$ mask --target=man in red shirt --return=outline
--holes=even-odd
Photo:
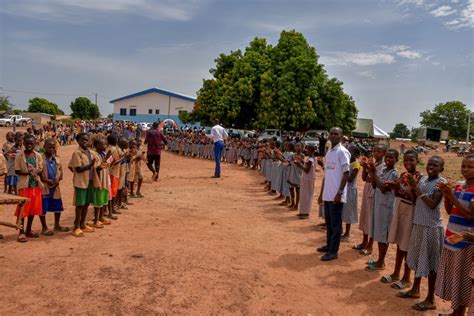
[[[148,168],[152,171],[153,175],[152,180],[157,181],[158,180],[160,167],[161,155],[161,150],[163,146],[168,144],[167,140],[163,134],[158,129],[158,124],[156,121],[152,126],[152,128],[148,131],[147,131],[144,143],[147,145],[147,164]]]

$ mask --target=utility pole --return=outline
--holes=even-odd
[[[468,123],[467,130],[466,141],[466,145],[470,144],[470,132],[471,118],[471,114],[474,113],[469,110],[468,113]]]

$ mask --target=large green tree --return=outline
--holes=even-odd
[[[469,111],[466,105],[459,101],[448,101],[450,102],[441,103],[435,106],[434,109],[425,111],[420,114],[421,120],[420,122],[421,126],[438,128],[449,131],[449,137],[453,139],[463,139],[466,137],[468,120]],[[474,125],[473,122],[471,122],[471,131]]]
[[[43,98],[36,97],[29,100],[29,104],[28,109],[29,112],[37,112],[49,114],[54,115],[64,115],[64,113],[58,106],[58,105],[44,98]]]
[[[100,117],[100,112],[98,106],[90,101],[87,97],[78,97],[72,102],[71,102],[70,106],[72,113],[73,114],[71,114],[73,118],[85,119],[87,120],[92,119],[96,119]]]
[[[11,105],[9,101],[9,97],[7,96],[0,96],[0,111],[9,112],[13,110],[13,106]]]
[[[204,124],[209,124],[214,117],[220,119],[224,125],[245,128],[276,128],[294,130],[306,128],[329,128],[336,125],[340,126],[346,131],[354,130],[357,113],[354,100],[343,91],[342,82],[335,78],[329,79],[322,65],[318,63],[318,56],[315,49],[310,46],[302,34],[294,31],[283,31],[276,46],[267,45],[266,39],[256,38],[250,42],[243,53],[239,50],[227,54],[220,54],[216,61],[216,67],[210,70],[213,78],[204,80],[202,88],[198,91],[196,105],[193,112],[181,116],[185,122],[198,121]]]
[[[397,123],[399,124],[396,124],[392,132],[391,134],[390,132],[390,136],[392,139],[399,138],[409,138],[410,136],[410,131],[406,125],[402,123]]]

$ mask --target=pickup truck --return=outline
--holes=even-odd
[[[29,118],[22,117],[21,115],[9,115],[3,118],[0,118],[0,126],[11,126],[15,123],[18,126],[25,126],[29,123],[31,123],[31,119]]]

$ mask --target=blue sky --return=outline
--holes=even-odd
[[[142,0],[1,0],[0,5],[0,81],[1,93],[10,96],[11,102],[24,109],[32,96],[43,96],[56,103],[67,112],[74,95],[84,95],[92,98],[93,91],[100,94],[98,101],[103,113],[110,113],[112,108],[108,100],[155,86],[193,96],[200,87],[203,78],[210,78],[209,71],[219,53],[243,48],[255,36],[266,38],[270,43],[275,44],[282,29],[294,29],[304,34],[311,45],[315,47],[330,76],[334,76],[343,81],[346,92],[353,96],[359,111],[359,117],[374,118],[376,124],[390,132],[397,122],[403,122],[410,126],[418,126],[420,112],[442,102],[459,99],[474,110],[474,0],[393,0],[367,1],[357,0],[295,1],[197,0],[180,1]],[[25,94],[17,91],[52,93],[48,95]]]

